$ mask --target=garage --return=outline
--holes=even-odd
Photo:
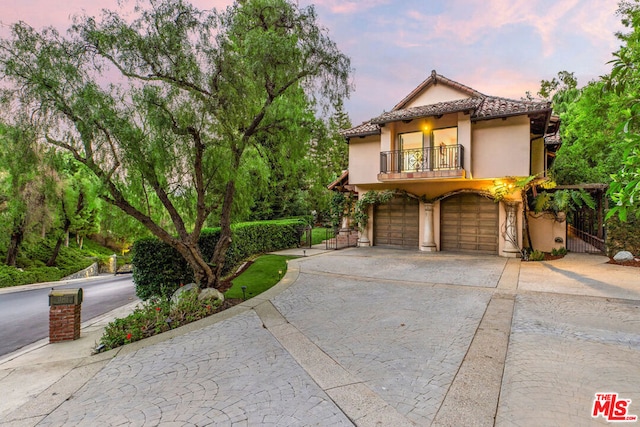
[[[455,195],[441,201],[441,207],[440,211],[441,223],[440,237],[441,241],[441,251],[468,251],[492,254],[498,254],[499,220],[498,203],[486,197],[471,193],[465,193]]]
[[[374,244],[380,246],[388,246],[408,248],[417,248],[419,243],[419,201],[409,197],[396,197],[386,204],[376,206],[374,209]]]

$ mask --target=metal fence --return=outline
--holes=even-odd
[[[350,247],[357,247],[358,237],[357,231],[353,230],[341,230],[337,228],[326,228],[325,244],[327,250],[336,250],[345,248]]]
[[[580,253],[602,253],[606,252],[606,235],[605,230],[598,217],[597,211],[588,209],[582,209],[573,213],[567,222],[567,243],[566,247],[568,251]]]
[[[380,173],[419,172],[441,170],[463,169],[464,147],[461,145],[444,145],[439,147],[428,147],[421,149],[399,150],[382,152],[380,155]]]

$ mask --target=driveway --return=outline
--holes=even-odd
[[[394,425],[571,425],[608,424],[603,417],[591,418],[595,392],[616,392],[623,399],[632,399],[628,414],[640,414],[640,369],[640,317],[638,283],[624,267],[602,265],[606,258],[568,256],[563,262],[529,263],[491,256],[415,252],[373,248],[356,248],[293,260],[283,281],[270,291],[201,324],[193,331],[153,345],[129,345],[65,402],[30,419],[39,426],[76,425],[288,425]]]

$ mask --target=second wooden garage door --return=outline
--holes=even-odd
[[[443,200],[441,204],[441,237],[441,249],[445,251],[469,251],[498,254],[498,204],[488,198],[470,193],[456,195]]]
[[[378,245],[413,248],[417,248],[419,241],[419,203],[416,199],[401,197],[396,197],[387,204],[376,206],[374,212],[374,244]]]

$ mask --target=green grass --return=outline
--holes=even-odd
[[[225,294],[225,298],[232,299],[236,298],[241,299],[245,296],[248,299],[261,293],[267,290],[279,282],[286,272],[287,268],[287,260],[297,258],[292,256],[270,255],[263,255],[255,260],[251,266],[239,276],[232,281],[233,285]],[[246,286],[245,295],[243,294],[242,286]]]
[[[327,228],[321,227],[317,227],[312,229],[312,244],[314,245],[322,243],[326,238]]]

